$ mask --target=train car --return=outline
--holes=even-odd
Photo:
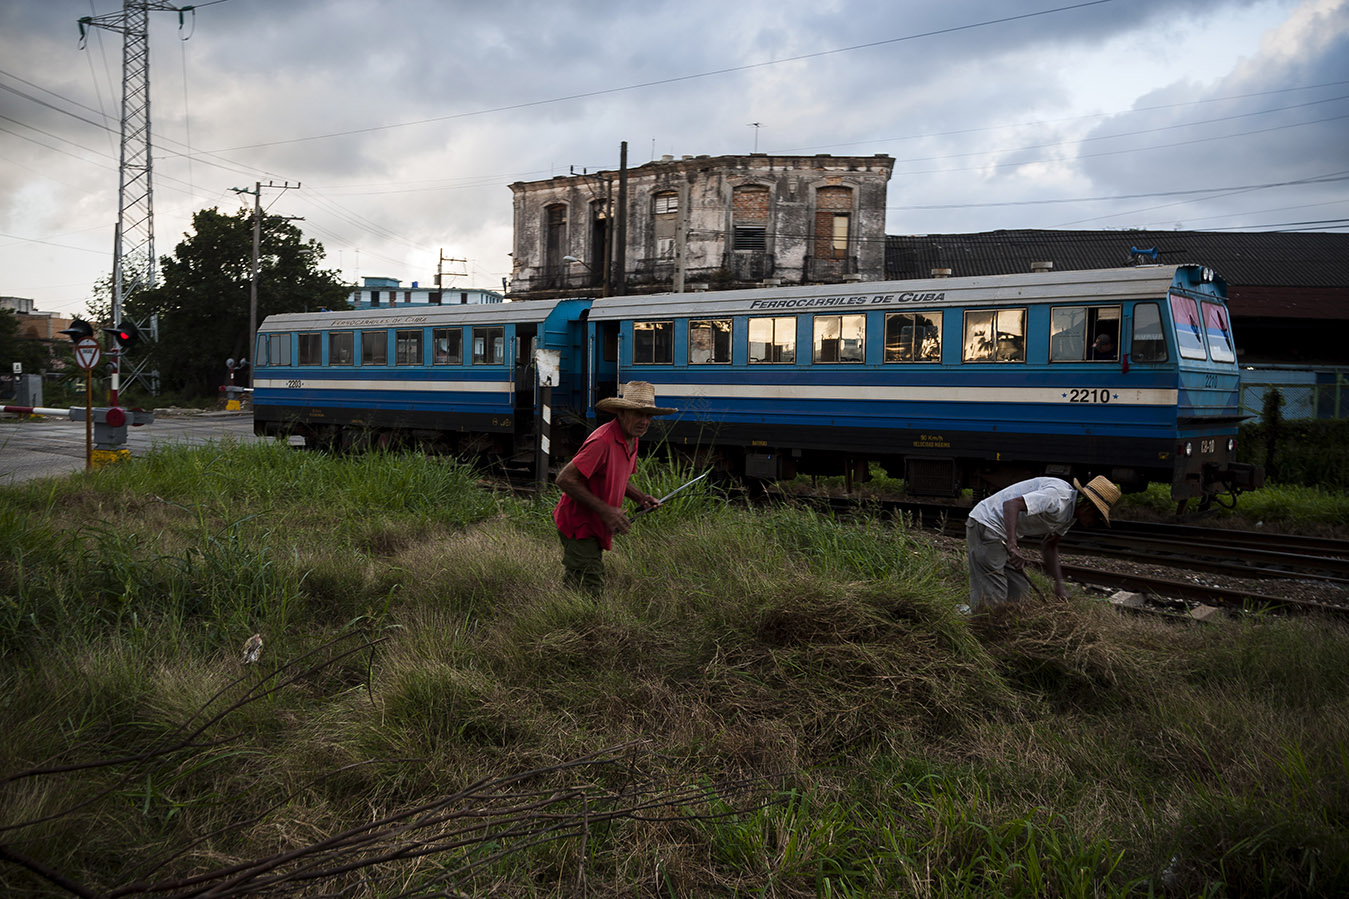
[[[1203,265],[1181,265],[599,299],[588,312],[588,406],[631,378],[655,383],[659,403],[679,408],[681,415],[662,420],[668,442],[749,478],[772,479],[802,474],[862,475],[877,462],[917,495],[954,496],[967,487],[982,495],[1023,477],[1044,474],[1085,479],[1102,473],[1133,492],[1154,481],[1169,484],[1175,500],[1208,502],[1262,485],[1260,469],[1237,463],[1238,373],[1223,280]]]
[[[569,299],[524,303],[388,308],[370,310],[270,315],[259,328],[255,347],[253,408],[255,433],[297,439],[316,448],[358,449],[365,446],[419,446],[429,451],[532,461],[538,397],[535,349],[550,349],[559,361],[560,378],[551,393],[563,419],[561,451],[585,435],[583,321],[590,300]],[[565,439],[569,423],[578,436]]]

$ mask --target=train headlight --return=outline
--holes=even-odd
[[[1193,452],[1193,446],[1191,442],[1186,442],[1184,445],[1184,455],[1188,457],[1192,456]]]
[[[1229,438],[1227,442],[1227,450],[1230,454],[1235,451],[1235,438]]]

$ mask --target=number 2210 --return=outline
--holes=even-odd
[[[1110,403],[1111,396],[1108,388],[1074,388],[1069,391],[1069,402],[1076,403]]]

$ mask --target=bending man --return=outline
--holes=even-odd
[[[655,406],[653,385],[643,381],[632,381],[623,386],[620,397],[605,398],[596,403],[596,410],[615,414],[615,419],[593,430],[573,459],[557,475],[556,482],[563,494],[552,514],[563,546],[564,584],[598,595],[605,585],[602,552],[611,548],[613,533],[626,534],[632,525],[622,507],[625,496],[644,508],[655,508],[660,501],[628,483],[636,467],[638,440],[647,432],[653,416],[673,414],[675,409]]]
[[[1089,528],[1101,520],[1108,525],[1110,509],[1120,496],[1120,489],[1105,476],[1097,476],[1084,487],[1075,478],[1072,485],[1055,477],[1032,478],[1012,485],[984,499],[973,508],[966,522],[971,612],[986,611],[1001,605],[1022,600],[1031,586],[1024,572],[1026,561],[1020,550],[1019,541],[1026,537],[1044,536],[1042,551],[1045,568],[1053,579],[1055,595],[1066,598],[1058,552],[1059,540],[1075,522]]]

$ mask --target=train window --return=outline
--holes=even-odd
[[[694,320],[689,322],[689,355],[688,360],[690,364],[725,364],[731,362],[731,342],[732,324],[731,320]]]
[[[817,363],[859,363],[864,361],[865,315],[818,315],[814,317],[813,332],[813,360]]]
[[[967,311],[964,318],[963,362],[1025,362],[1025,308]]]
[[[1210,358],[1216,362],[1230,362],[1235,360],[1230,329],[1226,309],[1216,303],[1204,302],[1202,304]]]
[[[387,335],[385,331],[361,331],[361,353],[362,365],[387,365]]]
[[[1118,361],[1121,311],[1120,306],[1087,307],[1081,306],[1052,307],[1051,315],[1050,362]]]
[[[423,331],[419,330],[396,330],[395,335],[395,365],[421,365],[423,356],[422,351]]]
[[[354,332],[332,332],[329,336],[329,364],[336,366],[349,366],[354,364]]]
[[[1188,359],[1205,359],[1207,354],[1205,350],[1202,325],[1197,304],[1193,299],[1172,293],[1169,298],[1180,357]]]
[[[462,364],[463,359],[462,348],[462,329],[458,328],[450,329],[433,329],[432,333],[433,355],[433,365],[455,365]]]
[[[290,343],[290,333],[260,335],[257,356],[263,365],[280,366],[289,366],[291,362]]]
[[[921,313],[890,313],[885,316],[885,348],[884,359],[885,363],[906,362],[940,361],[941,353],[941,316]]]
[[[504,364],[505,347],[504,328],[500,326],[473,327],[473,356],[472,361],[474,365],[495,365]]]
[[[298,365],[319,365],[323,362],[321,356],[322,350],[322,335],[318,333],[299,333],[298,338]]]
[[[1158,303],[1137,303],[1133,310],[1133,327],[1131,343],[1131,359],[1135,362],[1142,363],[1165,362],[1169,358]]]
[[[792,317],[766,317],[749,319],[749,363],[779,363],[790,364],[795,363],[796,319]]]
[[[672,321],[658,321],[654,322],[633,322],[633,364],[673,364],[673,335],[674,329]]]

